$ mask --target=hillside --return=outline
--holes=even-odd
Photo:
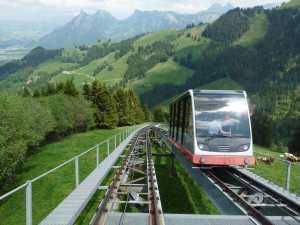
[[[294,1],[286,5],[269,10],[259,7],[244,9],[237,8],[230,11],[211,24],[192,25],[180,30],[170,29],[165,29],[158,32],[142,35],[117,43],[106,41],[98,42],[92,45],[60,50],[35,49],[22,60],[10,63],[0,67],[0,88],[13,91],[21,91],[25,86],[33,90],[50,82],[54,83],[72,78],[79,89],[85,83],[89,83],[96,79],[114,86],[123,86],[133,88],[140,96],[143,103],[153,108],[177,94],[190,88],[225,89],[246,89],[251,97],[251,101],[256,104],[256,111],[268,112],[272,123],[276,124],[276,134],[271,136],[281,141],[281,136],[286,137],[291,136],[298,123],[295,123],[300,107],[292,102],[299,97],[299,87],[300,78],[299,74],[300,36],[299,30],[300,18],[300,11]],[[286,125],[290,129],[283,129]],[[283,142],[287,143],[288,138]]]

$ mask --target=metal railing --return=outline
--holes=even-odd
[[[269,163],[258,161],[256,166],[254,168],[253,172],[259,175],[264,177],[269,180],[284,188],[288,191],[291,191],[291,187],[293,192],[298,189],[296,185],[299,185],[299,188],[299,190],[295,193],[299,195],[300,195],[300,187],[299,183],[300,181],[300,163],[292,162],[288,160],[280,158],[280,157],[268,154],[258,153],[260,152],[255,152],[255,156],[256,155],[263,157],[274,157],[274,161]],[[263,167],[268,168],[268,173],[265,171]]]
[[[33,225],[33,214],[32,207],[33,209],[32,198],[32,183],[33,183],[67,165],[74,161],[75,167],[74,171],[75,175],[75,188],[80,185],[80,168],[79,164],[80,158],[90,152],[95,151],[96,158],[95,167],[97,167],[100,163],[100,147],[102,146],[106,147],[106,156],[113,152],[112,151],[116,149],[119,144],[129,136],[131,132],[132,132],[137,128],[134,126],[125,129],[125,130],[109,138],[108,139],[97,144],[91,148],[62,163],[56,167],[30,180],[8,192],[0,197],[0,202],[19,191],[25,189],[25,195],[26,225]]]

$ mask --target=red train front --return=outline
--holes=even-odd
[[[175,99],[170,106],[170,115],[169,134],[170,138],[181,152],[190,160],[195,164],[207,166],[211,165],[222,166],[240,166],[251,165],[255,163],[255,159],[253,156],[253,148],[251,126],[249,110],[246,93],[245,91],[225,91],[195,90],[190,90]]]

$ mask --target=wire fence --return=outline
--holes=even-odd
[[[118,145],[128,137],[136,128],[135,126],[133,127],[127,128],[123,131],[108,139],[97,144],[91,148],[73,157],[54,168],[32,179],[8,192],[0,197],[0,225],[8,225],[12,224],[27,225],[39,224],[58,204],[72,192],[106,157],[116,149]]]

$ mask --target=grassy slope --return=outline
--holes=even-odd
[[[287,3],[284,3],[283,6],[283,8],[287,8],[298,7],[300,6],[300,0],[291,0]]]
[[[60,74],[56,76],[51,79],[51,82],[56,83],[64,82],[68,80],[73,80],[76,87],[78,88],[82,87],[84,83],[90,83],[96,79],[94,77],[87,74],[81,73],[73,73],[72,71],[72,74],[66,74],[60,73]]]
[[[115,61],[114,58],[114,53],[112,53],[102,58],[94,60],[87,65],[80,68],[74,71],[75,73],[79,73],[79,74],[83,73],[92,76],[95,70],[98,66],[104,65],[105,61],[106,62],[109,64],[113,63]]]
[[[48,80],[57,73],[62,70],[75,68],[78,64],[70,63],[65,63],[61,62],[58,60],[50,60],[46,62],[41,64],[32,72],[28,74],[24,74],[24,70],[20,70],[12,74],[6,79],[2,81],[0,81],[0,89],[11,90],[14,94],[17,90],[21,90],[24,85],[27,84],[31,84],[33,81],[33,84],[38,84],[45,85]]]
[[[197,89],[215,90],[242,90],[244,89],[240,84],[233,80],[229,78],[222,78],[224,79],[217,80],[213,82],[203,85]]]
[[[107,68],[103,70],[98,74],[96,76],[97,79],[108,83],[109,84],[114,84],[120,82],[124,76],[125,73],[128,67],[127,60],[131,53],[130,51],[129,53],[128,53],[111,64],[113,68],[110,72],[108,69],[109,68]]]
[[[27,160],[21,173],[17,176],[16,185],[20,185],[28,180],[33,178],[82,152],[113,135],[121,131],[124,128],[119,128],[114,130],[97,130],[73,135],[62,140],[45,146],[40,148],[39,152],[33,155]],[[34,224],[36,224],[44,217],[64,198],[72,191],[75,186],[74,169],[74,161],[50,175],[38,181],[33,183],[33,202]],[[25,212],[24,198],[25,198],[24,191],[19,191],[17,194],[10,198],[0,206],[0,224],[4,225],[16,224],[20,225],[24,224]],[[95,167],[96,162],[94,151],[80,158],[80,176],[81,182]],[[103,146],[100,150],[101,155],[101,159],[103,159],[106,151]]]
[[[161,84],[171,84],[178,85],[184,83],[186,79],[193,75],[193,71],[180,65],[175,62],[171,60],[167,61],[167,62],[158,64],[147,72],[145,77],[144,78],[137,81],[132,84],[134,88],[138,93],[142,93],[148,90],[150,90],[155,86]]]
[[[234,45],[240,45],[244,47],[247,47],[253,45],[263,39],[267,31],[268,23],[267,17],[265,13],[263,12],[259,13],[255,13],[257,14],[255,16],[250,18],[250,27],[248,31],[243,34],[241,38],[234,43]]]
[[[174,45],[175,51],[178,51],[185,48],[200,45],[198,44],[202,43],[200,42],[206,38],[201,37],[201,35],[204,30],[206,26],[199,26],[192,28],[183,30],[178,32],[177,37],[172,43]],[[199,40],[197,39],[200,38]]]
[[[254,172],[262,176],[283,187],[285,187],[285,182],[287,171],[287,164],[284,162],[277,159],[270,165],[263,163],[265,162],[258,161],[256,166],[254,168]],[[299,184],[300,176],[300,163],[292,165],[291,177],[290,190],[295,193],[300,194],[300,182]],[[258,156],[263,156],[261,155],[269,156],[273,156],[277,158],[279,158],[282,153],[274,151],[270,149],[264,148],[260,146],[255,146],[255,155]]]
[[[152,44],[155,42],[160,41],[171,41],[175,39],[176,39],[177,31],[178,30],[169,29],[165,29],[167,30],[158,31],[160,32],[151,33],[140,38],[134,43],[134,47],[137,48],[140,46],[144,46]]]

